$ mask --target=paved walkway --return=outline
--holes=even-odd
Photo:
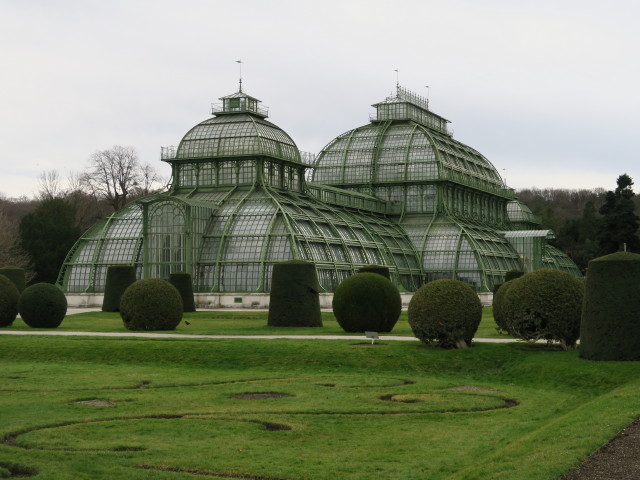
[[[365,336],[331,335],[211,335],[189,334],[157,333],[135,332],[93,332],[71,331],[59,331],[55,330],[47,331],[23,330],[19,331],[10,331],[0,330],[0,335],[21,335],[60,336],[81,336],[104,337],[130,337],[153,338],[162,339],[166,338],[187,339],[257,339],[262,340],[285,339],[341,340],[351,340],[372,341]],[[405,336],[381,335],[375,342],[386,341],[419,341],[417,338]],[[516,339],[473,338],[473,341],[480,343],[507,343],[516,342]]]
[[[188,339],[257,339],[261,340],[284,339],[342,340],[349,340],[372,341],[365,336],[347,335],[213,335],[191,334],[161,333],[133,332],[95,332],[48,330],[27,330],[13,331],[0,329],[0,335],[30,335],[53,336],[75,336],[153,338],[161,339],[165,338]],[[416,338],[407,336],[380,335],[376,341],[420,341]],[[473,342],[484,343],[509,343],[519,341],[514,339],[473,338]],[[69,308],[67,314],[83,313],[102,310],[96,307],[88,308]],[[243,311],[247,309],[214,309],[220,311]]]

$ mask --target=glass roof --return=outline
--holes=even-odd
[[[457,278],[474,286],[479,291],[491,291],[508,270],[522,268],[526,260],[537,268],[544,264],[580,275],[568,256],[544,243],[552,232],[535,229],[535,215],[515,198],[491,163],[477,151],[453,139],[446,125],[449,121],[429,111],[428,100],[399,88],[396,96],[376,105],[378,115],[372,122],[337,137],[323,149],[314,165],[313,182],[306,182],[301,155],[292,138],[266,119],[267,113],[258,100],[242,92],[220,98],[222,105],[213,117],[198,124],[184,136],[178,147],[163,149],[162,159],[172,164],[172,190],[136,201],[91,228],[72,248],[60,272],[58,283],[68,292],[102,292],[108,267],[115,264],[134,265],[138,278],[167,278],[173,271],[191,272],[197,292],[269,292],[273,264],[294,258],[314,261],[321,286],[332,292],[341,281],[365,264],[388,265],[393,282],[402,290],[415,291],[423,282],[441,278]]]
[[[541,221],[540,217],[533,214],[529,207],[517,200],[507,202],[507,214],[510,221],[518,224],[522,223],[535,225],[539,225]]]
[[[177,149],[174,159],[192,159],[201,158],[206,159],[251,156],[266,156],[301,163],[300,154],[294,141],[281,129],[267,120],[248,113],[240,113],[233,115],[218,116],[207,120],[194,127],[184,136]]]
[[[320,153],[315,164],[312,178],[314,182],[337,186],[352,187],[361,184],[378,185],[392,183],[421,183],[426,181],[447,180],[511,198],[512,192],[507,189],[495,167],[477,151],[455,140],[442,130],[419,123],[412,119],[375,121],[341,135],[328,144]]]

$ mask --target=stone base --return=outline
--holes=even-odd
[[[194,293],[196,307],[200,309],[228,308],[251,309],[268,309],[269,305],[269,294],[245,293]],[[102,306],[103,298],[103,293],[68,293],[66,296],[69,308],[93,308]],[[320,305],[322,309],[331,309],[332,305],[333,293],[325,293],[319,295],[320,299]],[[493,295],[490,291],[486,293],[480,293],[479,297],[483,306],[491,305]],[[403,308],[407,307],[412,297],[412,293],[401,294]]]

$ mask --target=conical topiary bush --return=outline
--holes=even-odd
[[[268,326],[289,326],[322,327],[322,320],[319,299],[319,292],[320,288],[314,263],[306,261],[291,260],[275,264],[273,268],[268,319]]]
[[[640,255],[628,252],[619,252],[597,258],[589,262],[580,330],[580,357],[592,360],[631,360],[636,361],[640,360]]]
[[[135,267],[128,265],[114,265],[108,267],[106,276],[104,297],[103,298],[102,311],[109,312],[119,312],[121,296],[128,287],[136,281]]]
[[[181,296],[183,304],[183,312],[195,312],[196,310],[193,289],[191,274],[184,272],[175,272],[170,274],[169,278],[169,282],[177,289]]]
[[[387,266],[379,265],[375,265],[367,265],[363,266],[358,269],[358,273],[375,273],[379,274],[383,276],[389,280],[391,280],[389,268]]]

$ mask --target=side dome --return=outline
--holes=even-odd
[[[172,157],[177,160],[209,159],[250,156],[264,156],[301,163],[300,153],[295,143],[290,136],[277,126],[266,120],[268,111],[259,105],[260,101],[240,91],[232,95],[220,98],[223,104],[213,105],[212,112],[215,116],[193,127],[183,138]]]
[[[528,206],[518,200],[512,200],[507,203],[507,213],[509,221],[513,224],[513,229],[536,229],[540,227],[541,223],[541,218],[533,213]]]
[[[505,190],[504,182],[495,168],[485,157],[472,148],[453,139],[446,125],[449,121],[430,111],[426,100],[398,86],[397,94],[374,106],[377,112],[370,124],[359,127],[337,137],[322,150],[314,166],[313,182],[355,189],[362,185],[407,184],[436,181],[449,181],[495,193]]]

